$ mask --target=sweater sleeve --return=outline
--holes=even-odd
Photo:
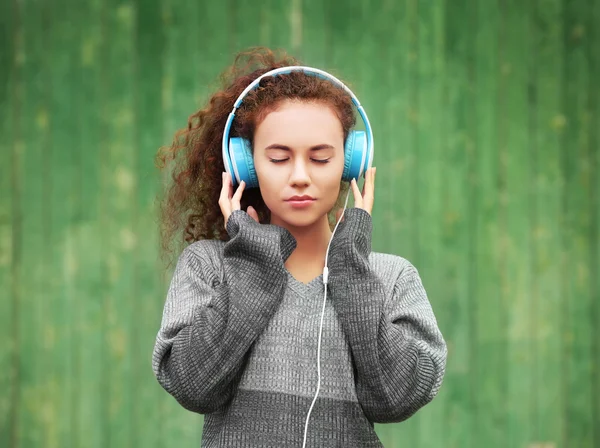
[[[372,223],[370,215],[365,210],[353,208],[346,211],[344,220],[332,244],[329,283],[333,304],[349,343],[355,366],[357,396],[365,414],[371,421],[382,423],[403,421],[432,400],[440,389],[445,371],[447,347],[440,331],[417,270],[406,259],[391,292],[386,294],[383,282],[370,267],[368,257],[371,251],[371,235]]]
[[[217,411],[229,402],[243,371],[246,355],[256,339],[262,332],[275,312],[284,294],[286,280],[284,263],[295,247],[295,240],[285,229],[272,225],[258,224],[243,211],[234,211],[228,220],[227,230],[231,238],[223,247],[223,273],[216,273],[208,257],[207,242],[200,241],[187,247],[179,257],[168,291],[161,324],[156,340],[152,360],[153,371],[160,385],[185,408],[193,412],[206,413]]]

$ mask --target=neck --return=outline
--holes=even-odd
[[[288,259],[288,263],[298,263],[302,264],[306,263],[315,264],[322,268],[324,264],[326,252],[332,233],[329,226],[327,215],[323,217],[310,226],[302,226],[300,227],[292,226],[276,218],[271,220],[271,224],[275,224],[285,228],[292,234],[296,241],[296,248]]]

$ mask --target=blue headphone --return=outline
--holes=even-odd
[[[344,84],[334,76],[324,71],[315,68],[300,66],[289,66],[272,70],[263,74],[251,83],[239,96],[234,104],[233,110],[229,115],[224,130],[222,144],[223,160],[226,172],[230,174],[234,186],[239,184],[243,180],[247,188],[255,188],[259,186],[254,165],[251,144],[248,140],[238,137],[229,138],[230,129],[236,112],[246,95],[252,90],[257,88],[260,82],[264,77],[285,74],[295,71],[301,71],[309,75],[319,77],[330,81],[347,92],[351,97],[364,123],[366,131],[351,131],[346,139],[344,150],[345,159],[342,180],[347,181],[361,177],[372,164],[373,156],[373,138],[371,126],[366,113],[354,93]]]

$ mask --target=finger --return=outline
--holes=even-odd
[[[231,176],[229,173],[226,173],[226,178],[228,186],[228,198],[230,201],[233,195],[233,184]]]
[[[364,178],[363,186],[361,190],[361,197],[362,195],[364,199],[365,190],[366,188],[369,171],[368,169],[365,173]]]
[[[228,197],[229,186],[226,180],[226,174],[224,171],[222,174],[222,186],[219,199],[219,202],[224,199],[227,199]]]
[[[358,187],[357,183],[355,179],[352,179],[351,183],[351,187],[353,192],[354,200],[354,204],[356,208],[363,208],[363,199]]]
[[[365,182],[363,198],[365,210],[371,214],[374,202],[374,188],[375,172],[375,168],[371,168],[367,173]]]
[[[258,223],[259,223],[259,218],[256,210],[251,206],[250,205],[247,209],[247,214],[251,217]]]
[[[231,213],[231,209],[229,195],[230,186],[228,185],[226,172],[222,173],[222,180],[223,184],[218,202],[222,213],[224,217],[224,224],[226,228],[227,221]]]
[[[231,203],[232,211],[235,210],[240,210],[241,207],[240,204],[241,199],[243,191],[245,186],[245,182],[242,180],[235,193],[231,199]]]

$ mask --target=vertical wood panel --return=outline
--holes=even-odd
[[[404,245],[408,238],[404,230],[398,208],[395,203],[396,198],[403,196],[396,185],[397,179],[404,175],[402,162],[408,149],[405,142],[409,124],[407,119],[406,106],[407,99],[405,93],[408,88],[406,81],[408,74],[406,63],[408,55],[406,36],[407,35],[406,2],[386,1],[381,23],[382,29],[388,30],[388,51],[381,68],[379,84],[388,93],[380,102],[373,104],[373,108],[380,108],[385,114],[379,122],[372,121],[375,149],[374,165],[377,166],[377,176],[375,189],[376,199],[374,206],[381,222],[386,223],[379,228],[386,248],[391,251]],[[382,424],[374,426],[384,446],[395,447],[410,442],[407,438],[408,422],[394,425]],[[381,250],[382,243],[377,247],[374,240],[374,250]],[[359,95],[361,101],[368,99],[363,95]]]
[[[194,85],[197,100],[196,107],[203,107],[207,100],[218,88],[218,75],[233,62],[233,53],[230,48],[231,32],[223,32],[232,26],[228,8],[216,2],[208,2],[197,8],[195,24],[197,23],[199,30],[198,42],[194,43],[196,64],[198,72]]]
[[[504,193],[500,198],[504,216],[505,233],[501,243],[505,264],[504,271],[505,279],[502,284],[502,297],[509,309],[507,332],[508,350],[508,446],[525,446],[531,442],[532,372],[531,327],[531,245],[530,241],[531,227],[530,213],[532,204],[531,193],[531,141],[530,137],[531,117],[529,106],[530,45],[528,32],[529,14],[527,4],[509,0],[502,3],[503,17],[506,24],[505,45],[501,61],[502,90],[504,119],[502,130],[500,168],[504,175]]]
[[[447,323],[452,319],[453,311],[444,299],[446,292],[443,277],[439,271],[439,265],[442,255],[442,226],[439,218],[443,213],[442,192],[445,187],[443,181],[445,168],[443,164],[445,149],[447,121],[444,112],[444,88],[446,64],[445,45],[445,16],[448,5],[443,2],[420,2],[418,17],[418,70],[416,123],[418,144],[417,151],[418,163],[416,193],[418,197],[418,212],[414,219],[419,228],[418,237],[418,252],[413,262],[419,271],[442,332],[446,335]],[[415,418],[419,428],[419,446],[442,446],[451,430],[448,418],[447,407],[448,389],[444,388],[435,401],[420,411]],[[437,431],[430,430],[435,426]],[[380,220],[384,226],[386,221]],[[395,234],[390,238],[398,238]],[[388,247],[382,247],[383,252]]]
[[[70,378],[67,386],[70,390],[68,424],[68,442],[71,447],[81,447],[81,419],[83,407],[80,398],[82,392],[81,385],[81,372],[82,368],[81,357],[83,349],[80,342],[83,324],[81,294],[83,281],[81,270],[81,262],[85,255],[81,250],[82,244],[82,209],[88,205],[83,203],[83,157],[81,127],[74,125],[72,129],[67,129],[64,144],[70,146],[71,179],[69,187],[69,229],[63,237],[66,241],[65,250],[64,277],[67,283],[66,305],[69,309],[70,331],[67,336],[71,358],[69,369]],[[66,88],[72,90],[69,105],[69,122],[74,124],[78,122],[81,112],[82,99],[81,94],[84,84],[81,75],[80,63],[81,59],[81,42],[83,34],[83,29],[76,25],[84,19],[84,6],[81,2],[69,8],[69,31],[67,35],[69,51],[69,77],[65,80]]]
[[[499,292],[499,300],[503,307],[504,317],[502,337],[504,349],[504,360],[506,364],[502,379],[505,389],[502,399],[505,404],[503,410],[503,422],[505,426],[505,442],[501,443],[497,442],[494,446],[509,446],[511,437],[511,421],[509,413],[512,403],[509,398],[511,382],[511,370],[510,361],[511,351],[510,336],[511,312],[509,305],[511,299],[509,289],[512,283],[512,278],[509,278],[510,260],[509,262],[508,243],[510,237],[508,225],[508,184],[510,180],[508,176],[508,164],[509,150],[507,133],[511,119],[511,114],[509,98],[512,87],[507,77],[509,73],[507,59],[510,54],[510,35],[512,31],[512,25],[509,21],[509,14],[507,0],[499,0],[500,24],[498,39],[499,45],[497,74],[498,90],[498,113],[497,117],[498,135],[497,143],[498,199],[498,237],[497,241],[499,281],[497,285]]]
[[[18,28],[15,22],[16,12],[12,3],[4,2],[0,5],[0,67],[5,67],[0,72],[0,133],[3,137],[0,141],[0,305],[0,336],[4,342],[0,347],[0,365],[5,366],[0,372],[0,390],[4,391],[0,396],[0,447],[13,445],[11,439],[15,425],[15,414],[18,404],[15,400],[18,392],[17,359],[17,329],[15,316],[18,309],[17,299],[13,286],[15,281],[13,268],[16,262],[13,253],[15,246],[13,238],[17,231],[14,210],[15,201],[14,196],[16,192],[14,188],[15,174],[13,170],[15,129],[17,123],[14,117],[16,77],[17,72],[15,52]]]
[[[380,252],[386,251],[391,243],[404,239],[401,234],[390,232],[387,224],[395,210],[386,205],[392,174],[390,166],[406,148],[402,148],[387,129],[392,119],[396,128],[409,126],[407,122],[402,116],[389,116],[389,103],[390,93],[395,91],[397,87],[390,68],[390,59],[397,49],[394,42],[386,32],[397,26],[399,17],[396,13],[393,2],[387,1],[379,8],[374,8],[366,2],[362,2],[359,16],[364,23],[376,23],[380,25],[374,28],[371,33],[361,35],[356,53],[353,59],[360,71],[361,85],[355,92],[367,112],[374,134],[374,155],[373,166],[377,167],[377,177],[375,187],[375,204],[373,210],[373,250]],[[400,424],[377,424],[375,428],[384,445],[392,447],[405,445],[397,433],[406,425]],[[365,129],[359,117],[357,116],[358,129]],[[368,65],[360,61],[371,61]],[[351,83],[355,79],[348,79]]]
[[[500,299],[499,285],[500,281],[500,264],[498,242],[500,236],[499,219],[498,164],[499,112],[499,95],[500,19],[499,4],[481,1],[477,3],[476,64],[475,78],[477,91],[475,108],[477,115],[476,133],[477,157],[477,194],[475,200],[477,216],[475,252],[476,276],[472,288],[477,299],[476,312],[476,328],[477,340],[474,379],[477,391],[475,404],[472,412],[473,424],[473,437],[476,446],[507,447],[506,410],[506,359],[505,325],[506,320],[504,303]],[[452,383],[448,382],[445,387],[452,388]]]
[[[373,136],[377,139],[385,132],[394,146],[387,151],[376,144],[376,151],[384,150],[379,159],[387,161],[379,164],[377,178],[380,192],[385,189],[385,194],[376,206],[381,209],[380,214],[387,237],[387,251],[399,254],[416,263],[415,257],[417,253],[411,221],[411,209],[414,204],[410,200],[414,192],[415,182],[412,175],[414,171],[415,132],[413,128],[415,104],[413,92],[415,88],[413,84],[417,67],[417,39],[415,25],[417,14],[416,3],[411,0],[391,2],[389,15],[393,18],[389,31],[389,38],[393,43],[386,66],[387,84],[390,93],[384,103],[387,116],[385,124],[372,123],[374,128],[380,127],[379,133]],[[377,428],[385,446],[418,446],[418,424],[409,420],[398,425],[391,426],[381,425]],[[361,101],[368,100],[362,96]]]
[[[227,33],[227,27],[223,26],[220,31],[209,33],[209,29],[199,25],[198,32],[192,31],[190,37],[185,33],[202,17],[207,17],[200,22],[215,20],[211,15],[213,2],[206,3],[169,1],[162,3],[163,25],[165,29],[165,44],[163,62],[162,99],[164,122],[162,141],[154,145],[169,144],[176,130],[187,126],[187,117],[196,110],[194,70],[197,66],[195,62],[196,48],[204,42],[218,46],[214,40]],[[188,446],[199,444],[203,420],[201,416],[183,410],[177,402],[161,388],[161,414],[162,436],[159,446],[170,447],[173,443]],[[171,275],[166,275],[160,297],[156,302],[162,305],[156,309],[161,316]],[[210,66],[209,54],[199,60],[200,64]],[[222,3],[219,8],[222,12],[226,10],[226,4]],[[158,324],[155,328],[155,337],[159,327]],[[196,36],[196,43],[192,36]],[[227,51],[222,47],[220,51]]]
[[[77,98],[77,116],[73,123],[81,129],[78,142],[81,160],[81,206],[78,213],[80,218],[77,243],[79,255],[78,262],[77,315],[79,319],[76,332],[79,343],[78,350],[78,385],[77,407],[79,415],[74,440],[74,446],[85,448],[99,448],[107,445],[105,402],[106,398],[104,362],[104,309],[103,305],[104,291],[103,267],[105,259],[102,208],[103,196],[99,194],[101,187],[101,162],[106,148],[101,143],[104,127],[101,121],[103,116],[102,101],[103,89],[101,76],[103,63],[102,44],[103,33],[102,0],[93,0],[81,4],[80,16],[81,32],[77,56],[74,62],[81,80],[81,89]]]
[[[260,41],[265,44],[275,49],[279,48],[290,51],[292,42],[290,20],[291,19],[292,1],[284,2],[276,0],[265,0],[260,5],[261,15],[260,28]],[[256,27],[259,23],[250,23],[243,24],[249,28]],[[247,47],[247,42],[242,46]],[[233,48],[234,52],[239,49]],[[254,5],[258,10],[258,5]]]
[[[270,7],[265,4],[260,6],[251,0],[236,0],[231,4],[229,21],[232,31],[231,35],[232,48],[234,52],[241,51],[252,46],[266,45],[272,21],[267,21],[261,22],[261,17],[264,17]],[[279,20],[286,20],[286,17],[279,17]]]
[[[535,317],[531,333],[534,344],[534,371],[535,387],[533,391],[536,404],[534,410],[535,419],[532,423],[533,440],[539,443],[553,443],[557,446],[562,446],[561,437],[563,430],[562,410],[564,406],[561,390],[561,332],[562,300],[560,259],[562,255],[560,225],[562,187],[564,182],[560,169],[560,137],[564,129],[564,114],[561,101],[561,88],[563,68],[561,5],[561,0],[539,0],[536,4],[535,16],[532,22],[534,41],[532,49],[534,104],[532,127],[535,138],[530,148],[534,155],[533,169],[534,183],[533,190],[534,196],[533,269],[532,312]]]
[[[17,87],[19,107],[17,135],[15,146],[18,163],[17,181],[21,192],[18,205],[22,225],[19,237],[20,261],[18,282],[19,306],[18,324],[19,332],[19,377],[20,383],[19,410],[16,447],[29,447],[40,446],[46,441],[52,442],[55,434],[51,424],[54,403],[50,401],[49,357],[46,353],[52,342],[45,331],[52,322],[52,310],[48,303],[51,299],[48,293],[50,280],[45,271],[49,258],[49,212],[46,195],[48,176],[48,87],[45,81],[47,73],[43,64],[43,56],[47,46],[47,41],[42,33],[44,9],[31,2],[22,2],[20,6],[19,15],[22,19],[23,28],[22,43],[18,51],[17,57],[22,65],[22,85]]]
[[[74,254],[76,232],[73,225],[74,208],[79,196],[76,179],[79,168],[77,142],[79,128],[65,125],[76,121],[75,97],[79,89],[74,74],[73,57],[77,40],[75,24],[79,21],[75,15],[76,8],[69,8],[64,3],[48,9],[44,12],[42,33],[48,46],[43,57],[48,103],[44,111],[44,125],[49,127],[49,137],[45,155],[48,159],[45,176],[45,205],[49,222],[48,238],[49,250],[45,263],[45,274],[48,278],[47,304],[42,335],[47,345],[45,352],[48,360],[47,371],[49,408],[45,413],[48,435],[43,442],[49,447],[73,447],[73,420],[76,414],[72,405],[77,392],[73,366],[74,343],[73,328],[75,321],[73,285],[75,277],[76,262]]]
[[[327,59],[327,52],[329,35],[329,31],[326,25],[326,3],[320,0],[301,0],[301,7],[300,11],[301,17],[301,30],[300,53],[305,64],[316,67],[321,67],[327,71],[329,70]]]
[[[473,226],[471,204],[471,186],[475,131],[473,127],[473,41],[464,30],[473,28],[476,23],[471,1],[453,2],[452,7],[446,9],[447,30],[446,35],[446,71],[445,86],[447,121],[447,130],[443,156],[442,185],[442,198],[443,208],[439,216],[442,223],[441,278],[446,290],[446,300],[451,300],[453,311],[448,317],[445,326],[449,350],[446,381],[453,386],[447,390],[447,410],[449,419],[446,446],[457,447],[473,446],[471,435],[473,429],[470,412],[472,407],[471,372],[472,355],[471,350],[471,314],[472,310],[469,283],[472,274],[470,259],[472,243],[470,236]]]
[[[380,161],[385,165],[386,160],[390,159],[391,153],[395,148],[389,138],[389,134],[384,131],[384,125],[386,116],[385,103],[389,93],[385,75],[390,51],[390,45],[383,31],[389,27],[390,5],[386,4],[379,8],[371,8],[367,2],[361,2],[360,20],[370,23],[378,23],[382,25],[380,29],[374,29],[372,33],[366,34],[361,37],[356,48],[355,61],[373,60],[370,64],[354,63],[360,71],[360,84],[354,92],[363,106],[368,115],[373,131],[378,137],[375,146],[373,164],[376,168]],[[372,244],[374,249],[379,251],[386,246],[387,241],[383,238],[384,226],[380,225],[383,216],[387,215],[385,208],[379,206],[378,200],[385,191],[377,178],[375,189],[375,199],[377,203],[372,212],[374,224]],[[356,119],[356,129],[361,130],[365,128],[358,113]]]
[[[566,279],[564,325],[565,384],[566,402],[564,418],[567,422],[565,446],[591,447],[593,442],[591,368],[591,351],[592,323],[589,318],[591,312],[590,269],[590,225],[591,151],[588,138],[591,123],[588,97],[589,75],[589,62],[586,57],[585,45],[590,33],[586,28],[588,10],[586,1],[565,2],[564,22],[565,68],[563,107],[565,111],[566,125],[562,149],[562,167],[565,178],[565,187],[563,199],[563,222]]]
[[[600,1],[589,1],[590,9],[587,27],[590,31],[590,37],[587,42],[587,55],[590,65],[590,75],[588,79],[591,105],[590,126],[590,145],[593,168],[592,183],[590,189],[592,204],[592,213],[590,235],[592,255],[590,278],[591,298],[592,310],[590,314],[592,325],[592,401],[593,411],[592,415],[593,437],[593,446],[600,446],[600,329],[598,323],[600,323],[600,191],[600,93],[596,80],[600,71],[600,32],[596,24],[600,23]]]
[[[104,294],[106,388],[104,392],[107,396],[107,446],[130,446],[135,443],[137,429],[132,424],[134,400],[133,391],[135,379],[132,375],[132,330],[134,322],[133,296],[135,292],[134,252],[137,244],[134,221],[137,206],[135,202],[137,186],[134,133],[134,118],[136,85],[134,81],[135,21],[136,14],[133,2],[117,0],[106,2],[104,6],[103,65],[103,103],[102,112],[105,129],[101,149],[103,153],[100,195],[106,196],[103,203],[103,217],[104,271],[106,286]]]
[[[162,295],[161,273],[163,269],[158,252],[158,230],[156,217],[155,200],[161,183],[159,174],[154,164],[154,153],[163,140],[162,121],[162,84],[164,69],[164,31],[162,13],[159,1],[136,1],[136,49],[135,82],[138,86],[135,93],[135,106],[136,176],[138,180],[136,203],[135,232],[137,239],[135,262],[135,323],[133,329],[133,374],[136,379],[132,423],[137,430],[136,446],[152,448],[166,446],[162,438],[170,439],[165,433],[163,423],[164,418],[160,404],[168,396],[159,385],[152,371],[151,358],[157,331],[159,327],[165,299]],[[199,39],[189,39],[193,42]]]
[[[406,2],[399,2],[393,1],[390,5],[391,26],[389,38],[394,43],[387,62],[386,74],[388,90],[392,93],[385,100],[386,119],[385,123],[380,125],[380,134],[387,133],[389,141],[394,141],[394,147],[387,149],[381,148],[384,157],[389,154],[389,160],[385,164],[381,163],[378,172],[377,179],[382,188],[386,188],[386,193],[378,203],[379,207],[383,209],[383,218],[386,223],[385,230],[390,251],[394,253],[405,253],[410,246],[410,240],[406,232],[404,213],[406,204],[403,200],[406,195],[405,181],[406,175],[410,172],[407,166],[407,155],[411,149],[408,143],[409,129],[408,112],[409,72],[408,68],[409,54],[408,37],[411,31],[409,24],[408,11]],[[376,150],[379,154],[380,149],[377,145]]]

